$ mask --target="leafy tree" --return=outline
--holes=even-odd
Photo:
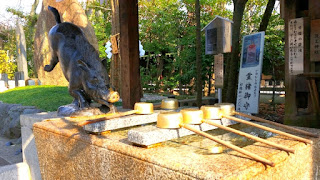
[[[195,13],[195,0],[184,0],[180,1],[176,0],[163,1],[153,1],[141,0],[139,3],[139,8],[140,38],[145,50],[149,52],[149,57],[147,61],[153,61],[151,54],[162,54],[162,59],[155,60],[156,66],[148,66],[150,67],[161,69],[161,61],[169,61],[163,58],[165,54],[170,53],[175,56],[170,65],[172,70],[169,75],[158,78],[162,73],[154,74],[148,72],[156,72],[150,69],[143,69],[144,75],[153,76],[145,79],[152,79],[157,85],[157,80],[161,79],[161,81],[168,80],[165,82],[173,81],[175,82],[170,84],[179,84],[180,90],[182,89],[182,84],[190,84],[189,88],[193,89],[193,83],[189,83],[196,77],[196,65],[195,61],[196,48],[195,44],[196,36],[195,32],[196,28]],[[231,11],[225,8],[230,1],[214,0],[200,0],[201,10],[201,27],[203,27],[213,19],[217,15],[221,15],[230,17]],[[204,56],[204,48],[202,48],[202,75],[202,79],[211,74],[206,68],[212,66],[212,56]],[[205,40],[203,32],[201,40],[203,45]]]
[[[110,8],[106,8],[106,4],[105,3],[101,4],[100,5],[100,1],[87,1],[87,4],[85,8],[87,13],[88,19],[91,22],[95,32],[95,34],[97,38],[99,49],[99,55],[101,59],[107,59],[107,55],[105,52],[105,44],[110,40],[111,30],[111,10]],[[107,3],[109,6],[110,4],[111,3]]]
[[[33,44],[34,46],[35,27],[37,20],[38,16],[35,12],[35,10],[39,2],[39,0],[35,0],[31,9],[31,11],[28,15],[19,10],[12,8],[8,8],[7,11],[11,13],[16,16],[16,17],[21,19],[21,21],[19,21],[23,23],[23,28],[25,32],[26,41],[28,69],[28,73],[29,77],[37,77],[33,59],[33,53],[34,49]],[[16,51],[15,47],[12,49],[10,49],[10,53],[13,53],[15,59],[16,57]],[[16,31],[11,31],[14,32]],[[10,44],[12,43],[11,41]]]
[[[6,51],[4,50],[0,50],[0,73],[4,73],[8,74],[8,78],[11,79],[14,77],[14,74],[17,68],[16,64],[11,60],[10,61]]]
[[[241,25],[245,8],[245,6],[248,0],[233,0],[234,6],[233,19],[232,40],[232,47],[231,58],[228,62],[227,60],[226,72],[226,76],[224,85],[224,98],[226,102],[228,102],[235,103],[236,97],[236,90],[239,65],[240,57],[239,58],[240,50],[240,43]]]

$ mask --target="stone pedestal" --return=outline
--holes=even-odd
[[[39,158],[40,169],[43,179],[312,179],[319,175],[319,164],[320,160],[319,139],[314,139],[314,145],[309,145],[280,136],[268,138],[269,141],[296,149],[296,154],[289,154],[283,151],[277,150],[261,143],[254,143],[243,148],[275,163],[275,167],[266,166],[239,153],[230,150],[226,150],[219,154],[215,154],[210,150],[211,146],[218,146],[211,141],[207,139],[193,135],[165,142],[155,147],[147,149],[135,146],[127,140],[127,134],[128,130],[133,128],[118,130],[100,135],[92,135],[85,132],[82,127],[76,126],[64,119],[56,119],[35,123],[33,127]],[[319,135],[320,131],[316,129],[306,129]],[[223,140],[226,132],[220,131],[218,132]]]
[[[20,117],[21,131],[23,155],[23,159],[24,163],[28,164],[30,169],[30,175],[32,180],[41,180],[41,177],[39,163],[38,154],[35,142],[33,131],[33,124],[37,122],[40,122],[45,119],[55,118],[57,117],[57,113],[55,112],[51,112],[47,113],[43,112],[43,113],[32,114],[22,115]]]

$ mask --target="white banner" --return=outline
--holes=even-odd
[[[240,67],[239,77],[237,98],[236,111],[243,112],[252,113],[257,114],[259,110],[259,102],[260,86],[262,66],[263,61],[264,41],[264,37],[265,33],[263,32],[253,34],[249,35],[243,37],[242,49]]]

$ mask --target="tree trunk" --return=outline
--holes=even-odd
[[[200,4],[199,0],[196,0],[195,7],[196,11],[196,62],[197,72],[197,76],[196,80],[197,80],[196,84],[197,88],[197,105],[199,108],[202,104],[202,87],[201,70],[202,66],[201,55],[201,40],[200,23]]]
[[[157,93],[162,92],[163,89],[161,88],[163,88],[162,83],[163,74],[164,66],[164,61],[165,53],[163,52],[161,52],[161,56],[156,56],[157,66],[157,78],[156,85],[157,91],[156,91]]]
[[[34,0],[34,2],[31,9],[30,14],[31,17],[35,15],[36,9],[39,3],[39,0]]]
[[[260,32],[261,31],[266,31],[270,18],[272,14],[272,13],[275,3],[276,0],[269,0],[265,11],[263,17],[261,21],[260,26],[258,31]]]
[[[37,22],[36,10],[39,3],[39,0],[34,0],[34,2],[31,8],[30,14],[31,20],[29,31],[29,35],[32,40],[34,40],[35,32],[34,34],[35,26]],[[33,65],[32,69],[33,67],[34,76],[37,77],[37,72],[36,68],[34,64],[34,60],[33,59],[30,61],[33,61]],[[32,50],[34,50],[33,47]]]
[[[245,8],[245,6],[248,0],[233,0],[234,4],[233,22],[232,39],[232,45],[231,60],[227,62],[227,67],[229,67],[227,70],[228,79],[224,91],[228,91],[226,93],[226,102],[235,103],[236,101],[236,95],[238,75],[239,62],[240,58],[239,56],[240,52],[240,34],[241,22],[243,17],[243,13]]]

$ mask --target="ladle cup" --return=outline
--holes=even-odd
[[[110,119],[117,118],[129,115],[136,114],[152,114],[153,112],[153,104],[151,103],[141,102],[137,102],[139,103],[135,103],[134,108],[134,110],[112,114],[108,115],[109,114],[94,116],[96,117],[91,117],[91,120],[88,120],[78,123],[79,126],[82,126],[98,122]]]

